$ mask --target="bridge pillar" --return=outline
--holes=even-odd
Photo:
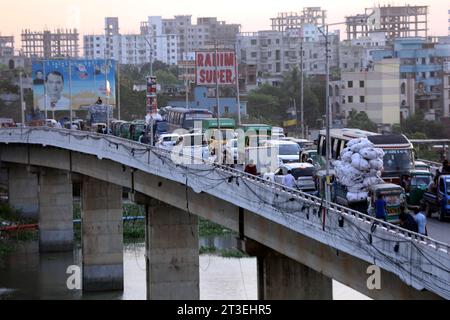
[[[245,250],[249,255],[257,257],[258,300],[332,300],[332,279],[331,279],[316,271],[281,254],[252,240],[248,239],[245,242]]]
[[[198,226],[198,217],[181,210],[161,203],[155,206],[147,206],[147,220],[148,226],[146,230],[147,254],[146,253],[147,269],[147,299],[156,300],[199,300],[200,296],[199,281],[199,249]]]
[[[82,188],[82,264],[83,286],[83,291],[100,291],[123,290],[124,285],[123,281],[124,277],[123,264],[123,232],[122,187],[91,178],[87,178],[83,181]]]
[[[19,211],[24,218],[38,218],[39,207],[38,192],[38,179],[36,174],[30,172],[25,165],[10,164],[8,167],[8,173],[9,205]]]
[[[52,169],[41,169],[39,175],[39,244],[40,252],[61,252],[73,250],[73,199],[71,178],[69,173],[64,171]]]

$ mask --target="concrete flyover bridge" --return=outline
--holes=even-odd
[[[123,235],[121,201],[123,187],[130,188],[133,201],[146,206],[147,220],[146,236],[147,286],[148,297],[152,299],[199,299],[198,215],[238,232],[242,249],[258,259],[258,294],[260,299],[332,299],[332,278],[374,299],[450,299],[450,246],[415,234],[348,209],[221,165],[207,163],[187,164],[175,163],[167,151],[115,137],[86,132],[44,128],[0,128],[0,161],[8,170],[10,204],[26,213],[39,212],[41,251],[71,250],[73,242],[72,203],[72,181],[82,183],[82,267],[83,287],[84,291],[123,289]]]

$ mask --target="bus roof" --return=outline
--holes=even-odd
[[[189,113],[203,113],[212,114],[212,112],[207,109],[196,109],[178,108],[171,108],[167,110],[169,111],[167,112],[172,112]]]
[[[236,126],[235,120],[230,118],[220,118],[219,123],[220,123],[220,127],[224,129],[234,129]],[[216,128],[218,128],[218,119],[216,118],[212,118],[208,119],[202,119],[202,123],[203,129]]]
[[[403,135],[399,134],[392,134],[384,135],[358,129],[345,128],[341,129],[331,129],[330,132],[331,137],[349,141],[353,139],[366,138],[375,145],[380,148],[387,147],[391,145],[397,145],[397,147],[406,148],[412,148],[413,146],[409,140]],[[325,135],[327,131],[324,130],[320,131],[320,135]]]
[[[272,126],[264,124],[242,124],[240,127],[245,130],[243,131],[252,130],[263,130],[270,131],[272,130]]]

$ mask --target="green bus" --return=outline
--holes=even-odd
[[[207,130],[218,129],[219,127],[219,122],[221,130],[224,129],[232,129],[232,130],[236,129],[236,124],[234,119],[226,118],[220,118],[220,120],[216,119],[217,118],[214,118],[210,119],[203,119],[202,122],[202,129],[204,133]]]

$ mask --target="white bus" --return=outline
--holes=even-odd
[[[409,175],[410,170],[414,170],[414,151],[413,146],[406,136],[395,134],[383,135],[376,133],[355,129],[344,128],[344,129],[330,129],[331,147],[331,157],[334,161],[338,159],[342,151],[350,140],[360,138],[366,138],[373,143],[375,147],[383,149],[385,156],[383,160],[384,165],[383,178],[386,182],[391,183],[400,184],[402,176]],[[322,130],[319,135],[318,144],[318,154],[326,160],[326,131]]]

